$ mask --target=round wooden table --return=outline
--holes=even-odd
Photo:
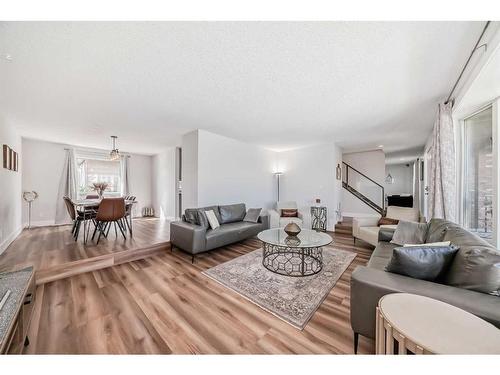
[[[384,296],[380,299],[376,314],[376,354],[406,354],[410,352],[417,354],[500,354],[500,329],[470,313],[449,304],[423,296],[404,293],[397,293]]]

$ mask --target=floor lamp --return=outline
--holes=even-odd
[[[280,200],[280,176],[284,173],[282,172],[275,172],[274,174],[277,178],[277,202],[281,201]]]

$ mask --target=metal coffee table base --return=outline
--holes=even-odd
[[[277,274],[288,276],[300,277],[313,275],[321,271],[323,264],[322,247],[301,248],[275,245],[263,242],[263,259],[262,263],[265,268]]]

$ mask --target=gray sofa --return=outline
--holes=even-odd
[[[257,222],[253,222],[243,221],[247,212],[245,204],[237,204],[218,206],[212,206],[194,209],[186,209],[181,221],[175,221],[170,224],[170,240],[172,248],[176,247],[192,255],[193,262],[195,255],[204,252],[247,239],[255,236],[260,232],[269,228],[269,216],[265,215],[260,215]],[[213,210],[221,226],[214,230],[210,228],[205,212]]]
[[[379,241],[366,267],[360,265],[353,271],[351,279],[351,325],[354,332],[354,349],[356,353],[359,334],[371,338],[375,338],[375,314],[379,299],[386,294],[402,292],[426,296],[445,302],[463,309],[487,321],[500,328],[500,297],[472,290],[412,278],[397,274],[386,272],[385,268],[392,256],[393,249],[398,246],[389,242],[395,230],[381,229],[379,233]],[[494,248],[485,241],[454,223],[440,219],[431,219],[428,225],[426,242],[451,241],[452,244],[459,246],[461,250],[467,250],[473,248]],[[457,259],[455,259],[450,267],[454,267]]]

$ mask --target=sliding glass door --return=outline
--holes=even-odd
[[[491,106],[469,117],[464,120],[464,157],[463,216],[464,226],[478,235],[488,240],[492,241],[493,237],[493,204],[494,194],[493,147],[492,116],[492,108]]]

